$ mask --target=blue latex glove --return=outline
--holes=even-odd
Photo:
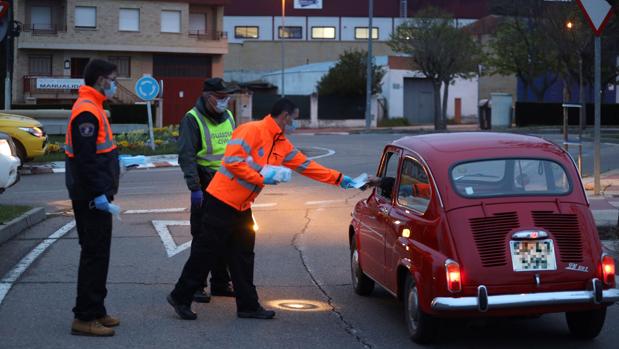
[[[203,192],[200,190],[196,191],[192,191],[191,194],[191,205],[196,207],[200,207],[202,206],[203,198]]]
[[[103,211],[109,211],[110,204],[106,196],[107,195],[100,195],[94,199],[94,205],[96,209]]]
[[[264,184],[271,185],[275,185],[279,183],[275,180],[276,172],[276,171],[272,169],[268,169],[270,170],[266,172],[268,173],[263,174],[264,178]]]
[[[348,176],[344,176],[342,182],[341,180],[340,186],[341,188],[348,189],[353,188],[353,180],[352,178]]]

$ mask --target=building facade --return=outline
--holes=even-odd
[[[236,0],[226,6],[224,21],[224,29],[229,35],[229,54],[224,57],[226,78],[241,81],[250,81],[258,79],[265,72],[281,69],[281,40],[285,40],[285,67],[294,67],[302,65],[337,60],[340,54],[347,50],[367,48],[367,40],[370,33],[368,29],[368,1],[346,0],[294,0],[272,1]],[[488,0],[452,0],[448,1],[416,0],[382,0],[374,2],[374,18],[371,33],[375,41],[374,54],[378,56],[395,54],[386,44],[396,27],[423,8],[430,5],[438,7],[453,14],[463,26],[488,14]],[[281,2],[285,3],[285,16],[282,16]]]
[[[16,2],[15,19],[22,23],[22,32],[15,44],[13,83],[13,104],[66,104],[76,98],[76,88],[81,82],[84,67],[91,58],[101,58],[114,62],[118,67],[119,93],[115,102],[130,104],[135,102],[134,87],[136,81],[145,74],[151,74],[169,86],[164,92],[181,100],[181,106],[190,105],[195,101],[190,95],[196,95],[193,91],[168,91],[182,85],[200,88],[203,78],[223,75],[223,55],[228,53],[227,37],[223,29],[223,13],[226,0],[170,0],[166,1],[92,0],[24,0]],[[183,104],[183,96],[188,102]],[[169,108],[178,103],[170,103]]]

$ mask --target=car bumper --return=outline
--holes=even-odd
[[[491,296],[487,294],[487,289],[483,285],[478,287],[478,297],[438,297],[434,298],[431,304],[432,309],[436,311],[464,311],[477,310],[481,312],[497,309],[513,309],[540,306],[545,306],[575,304],[611,304],[619,301],[619,289],[615,288],[611,289],[603,290],[601,282],[597,278],[591,281],[591,290],[550,292],[495,295]]]
[[[47,136],[44,137],[32,139],[27,142],[23,144],[26,150],[28,158],[34,158],[42,156],[46,154],[48,140]]]

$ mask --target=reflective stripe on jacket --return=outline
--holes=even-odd
[[[303,175],[318,181],[330,184],[337,185],[341,182],[343,176],[340,172],[327,168],[306,157],[289,142],[273,118],[269,115],[260,121],[250,122],[239,126],[234,132],[226,148],[222,166],[216,174],[207,189],[208,193],[232,207],[240,211],[248,210],[264,186],[264,180],[260,172],[263,166],[270,165],[285,166]]]
[[[233,115],[231,111],[226,110],[228,116],[227,121],[217,124],[213,123],[210,119],[203,116],[194,108],[187,113],[193,116],[200,130],[201,140],[201,150],[196,153],[196,161],[198,165],[216,170],[220,168],[228,140],[229,141],[235,126]]]
[[[65,141],[65,154],[70,158],[74,157],[71,131],[73,120],[79,115],[84,112],[89,112],[95,116],[98,122],[97,147],[96,153],[101,154],[110,152],[116,148],[113,138],[113,134],[102,103],[106,99],[103,95],[93,88],[89,86],[84,85],[79,88],[79,96],[72,108],[70,119],[68,123]]]

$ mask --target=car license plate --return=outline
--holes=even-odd
[[[513,268],[514,271],[529,271],[552,270],[556,270],[556,261],[553,242],[550,238],[545,240],[510,241],[510,246]]]

